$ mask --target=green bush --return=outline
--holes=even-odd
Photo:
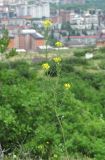
[[[15,48],[13,48],[6,54],[6,58],[8,58],[18,55],[18,53],[17,53]]]
[[[78,65],[86,65],[87,63],[87,61],[83,58],[71,58],[70,61],[71,64]]]
[[[0,62],[0,70],[2,71],[4,69],[8,69],[9,67],[8,63]]]
[[[101,69],[105,70],[105,61],[102,61],[99,66]]]
[[[78,49],[74,51],[74,56],[79,57],[86,56],[84,55],[88,52],[94,52],[94,48],[81,48],[83,49]]]
[[[71,58],[67,60],[67,59],[62,62],[62,71],[65,73],[67,73],[75,71],[74,67],[76,66],[83,65],[87,65],[87,61],[85,59],[79,58],[74,58],[76,57],[72,58]]]
[[[19,78],[20,78],[17,71],[13,70],[2,70],[0,73],[0,80],[3,84],[4,83],[8,85],[12,85],[17,83],[18,80],[19,82]]]
[[[72,65],[70,64],[63,63],[62,66],[62,72],[65,73],[69,73],[74,71],[74,69]]]
[[[105,47],[103,47],[98,50],[102,53],[105,53]]]
[[[74,64],[80,64],[80,62],[75,62],[79,60],[70,59],[62,61],[61,75],[57,88],[56,93],[54,93],[56,82],[57,77],[54,78],[50,77],[47,78],[46,75],[39,77],[39,72],[41,72],[41,65],[37,64],[30,64],[22,61],[18,62],[11,63],[11,68],[7,68],[7,64],[0,63],[1,68],[0,71],[0,134],[0,142],[5,149],[11,149],[7,152],[12,152],[18,155],[19,159],[24,159],[28,157],[39,160],[40,159],[47,160],[49,159],[54,160],[58,160],[64,158],[65,160],[65,150],[63,138],[60,125],[59,125],[57,117],[55,113],[55,108],[61,121],[63,127],[65,138],[65,145],[69,154],[72,155],[82,155],[97,160],[104,159],[105,155],[105,117],[105,88],[105,83],[104,74],[102,73],[99,74],[83,72],[76,72],[73,67]],[[51,67],[49,73],[52,76],[57,76],[56,69],[57,68],[53,68],[54,63],[50,62],[52,66]],[[70,90],[64,90],[64,83],[70,82],[71,86]],[[36,73],[36,68],[38,69]]]

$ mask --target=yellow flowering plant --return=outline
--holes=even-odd
[[[58,40],[55,44],[56,47],[62,47],[63,45],[63,43],[59,41]]]
[[[53,57],[53,61],[58,64],[63,60],[59,57],[55,57],[54,59]]]
[[[69,83],[65,83],[64,86],[65,90],[66,88],[67,90],[71,88],[71,84]]]
[[[47,19],[48,20],[44,20],[43,23],[44,27],[47,28],[51,27],[52,26],[52,22],[51,21]]]
[[[58,103],[58,97],[57,99],[58,92],[58,88],[60,80],[61,70],[61,64],[62,60],[60,56],[59,55],[59,48],[63,46],[62,42],[59,41],[55,44],[57,48],[58,46],[58,51],[57,56],[52,59],[54,63],[52,63],[53,65],[52,64],[50,68],[50,66],[47,62],[42,65],[42,68],[46,71],[47,71],[46,77],[47,76],[49,80],[49,81],[53,82],[52,81],[50,77],[49,75],[48,77],[49,73],[52,77],[52,75],[54,72],[54,71],[56,72],[56,76],[57,76],[55,80],[55,82],[52,86],[51,93],[52,91],[53,107],[53,111],[55,112],[56,120],[58,121],[62,136],[63,140],[64,150],[66,157],[67,160],[69,160],[68,155],[68,153],[66,145],[65,132],[63,126],[63,125],[60,118],[59,119]],[[65,83],[64,86],[65,90],[67,90],[72,86],[69,83]],[[54,159],[58,159],[59,156],[55,153],[53,156]],[[47,42],[46,44],[46,57],[47,55]],[[49,141],[48,142],[47,140],[46,145],[49,146]],[[48,35],[47,28],[46,30],[47,36],[45,37],[49,38],[48,37],[47,33]],[[46,39],[46,43],[48,40],[49,39]],[[49,60],[47,59],[46,59],[47,61]],[[64,95],[66,95],[65,93]],[[47,27],[47,24],[46,25]]]
[[[48,58],[48,45],[49,35],[49,31],[52,25],[52,22],[48,19],[47,19],[43,21],[44,31],[44,35],[45,41],[46,51],[45,53],[46,57],[46,61]]]
[[[49,71],[50,65],[48,63],[44,63],[43,65],[42,63],[42,68],[47,71],[48,69]]]

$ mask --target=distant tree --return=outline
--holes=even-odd
[[[67,37],[68,35],[68,42],[70,40],[70,36],[80,35],[80,34],[77,29],[73,29],[71,26],[70,22],[67,22],[63,23],[61,28],[67,31],[68,32]]]
[[[71,31],[72,29],[69,21],[68,23],[67,21],[66,26],[68,33],[68,40],[70,40]]]
[[[69,21],[67,21],[67,22],[62,24],[62,29],[66,30],[67,32],[68,30],[68,41],[70,38],[70,36],[73,31],[73,28],[72,30],[71,25]]]
[[[4,29],[3,28],[2,35],[2,36],[0,40],[0,52],[1,54],[5,52],[7,49],[9,42],[8,30]]]

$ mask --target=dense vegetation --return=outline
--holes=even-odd
[[[78,12],[81,10],[86,10],[91,8],[92,9],[101,9],[105,11],[105,0],[86,0],[86,3],[82,5],[80,4],[74,3],[76,4],[61,4],[59,5],[51,4],[51,8],[59,8],[59,7],[63,9],[68,9],[66,10],[74,9]]]
[[[57,82],[57,78],[56,67],[51,60],[50,63],[51,67],[49,73],[45,75],[40,63],[28,62],[23,60],[19,61],[9,62],[0,62],[0,142],[2,145],[3,149],[7,150],[6,153],[11,160],[15,153],[18,157],[22,160],[26,159],[31,160],[31,158],[35,160],[41,159],[46,160],[58,160],[62,159],[66,157],[65,152],[65,147],[70,157],[74,155],[74,159],[77,159],[77,157],[81,157],[80,160],[84,157],[89,157],[96,160],[105,160],[105,70],[105,63],[103,59],[105,55],[104,49],[95,52],[95,55],[93,59],[87,61],[84,59],[84,55],[87,51],[82,49],[82,50],[74,50],[74,55],[70,58],[63,58],[61,66],[61,73],[59,78]],[[68,81],[71,85],[71,89],[67,90],[64,89],[64,83]],[[61,130],[61,127],[57,118],[61,121],[63,128],[65,140],[65,145]],[[55,113],[55,109],[57,113],[57,117]]]

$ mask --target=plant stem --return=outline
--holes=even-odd
[[[48,59],[48,31],[49,33],[48,27],[45,32],[45,38],[46,44],[45,42],[46,50],[46,62]]]
[[[57,94],[56,96],[57,91],[57,87],[59,84],[60,73],[60,69],[61,65],[60,67],[58,63],[56,67],[57,69],[57,78],[55,86],[53,91],[54,97],[54,111],[59,124],[59,127],[60,125],[62,135],[64,146],[67,159],[68,160],[69,160],[68,152],[66,146],[66,142],[65,135],[62,123],[60,118],[59,117],[58,113],[56,109],[57,103]]]
[[[48,51],[47,40],[46,41],[46,62],[48,59]]]

